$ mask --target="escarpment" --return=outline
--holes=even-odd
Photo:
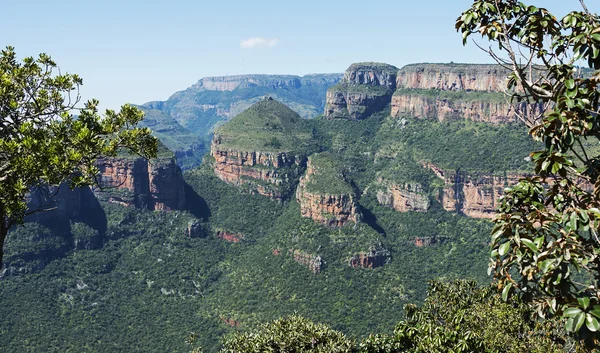
[[[434,89],[444,91],[480,91],[501,92],[506,89],[507,76],[510,72],[498,65],[488,64],[413,64],[407,65],[398,71],[396,85],[399,89],[403,88],[422,89]]]
[[[93,189],[98,198],[126,206],[132,206],[154,210],[176,210],[183,209],[185,202],[184,182],[181,170],[176,164],[174,158],[160,158],[152,160],[147,160],[143,158],[127,157],[117,157],[98,160],[97,165],[100,172],[99,177],[99,186]]]
[[[437,176],[444,180],[444,187],[440,192],[438,198],[444,209],[448,211],[455,212],[474,218],[485,218],[490,219],[494,217],[499,204],[498,200],[503,194],[504,188],[517,184],[520,178],[524,178],[525,174],[509,173],[505,175],[495,175],[487,173],[470,173],[458,170],[452,171],[444,171],[432,165],[424,165],[426,167],[434,170]]]
[[[391,97],[396,86],[396,74],[398,69],[391,65],[379,63],[358,63],[352,65],[347,69],[341,82],[337,85],[330,88],[327,92],[325,111],[325,116],[331,119],[338,118],[354,120],[361,120],[382,109],[390,103]]]
[[[211,155],[214,159],[213,168],[216,176],[227,183],[240,187],[248,192],[261,194],[276,199],[283,199],[288,197],[304,167],[305,161],[304,157],[300,156],[299,150],[304,142],[311,138],[311,133],[297,114],[287,107],[271,98],[267,98],[257,103],[216,130],[211,146]]]
[[[344,178],[342,170],[330,153],[319,153],[309,157],[305,174],[300,180],[296,193],[296,197],[300,205],[300,211],[303,217],[311,218],[317,222],[330,227],[340,227],[352,223],[357,223],[361,217],[356,202],[356,196],[351,186]]]
[[[379,203],[385,206],[391,207],[400,212],[406,212],[410,211],[425,212],[429,209],[430,203],[429,197],[424,191],[422,186],[417,183],[411,183],[399,184],[385,180],[381,178],[378,181],[382,188],[377,191],[377,199]]]

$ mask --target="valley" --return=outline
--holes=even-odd
[[[246,331],[284,315],[299,314],[360,339],[371,333],[389,333],[403,316],[403,304],[423,302],[430,279],[472,278],[486,284],[491,220],[504,189],[532,172],[528,154],[537,148],[516,114],[541,107],[509,105],[502,92],[507,73],[493,65],[457,64],[412,64],[401,68],[383,63],[355,63],[343,74],[292,76],[251,75],[207,78],[163,101],[140,105],[147,115],[145,122],[164,143],[158,159],[148,161],[129,155],[99,161],[100,188],[58,191],[56,212],[36,215],[9,234],[4,268],[0,274],[0,328],[2,351],[150,352],[189,352],[184,340],[190,331],[199,333],[199,342],[206,352],[217,352],[222,338],[231,332]],[[40,202],[33,193],[30,203]]]

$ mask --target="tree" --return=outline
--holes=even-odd
[[[535,176],[523,179],[516,185],[508,189],[503,197],[492,235],[492,248],[490,268],[505,299],[513,293],[534,304],[538,314],[542,317],[559,315],[567,319],[565,328],[592,344],[597,344],[600,331],[600,240],[598,236],[600,224],[600,121],[598,117],[600,91],[600,17],[590,12],[583,0],[580,0],[581,10],[571,12],[559,20],[546,9],[528,5],[512,0],[477,0],[456,20],[456,29],[462,33],[464,45],[471,35],[478,33],[499,48],[485,50],[502,66],[510,71],[507,87],[513,101],[542,103],[547,110],[541,115],[522,117],[532,137],[543,144],[544,149],[529,154],[535,166]]]
[[[114,156],[123,149],[148,157],[156,156],[157,150],[157,141],[148,129],[135,127],[143,119],[143,113],[137,108],[127,105],[123,106],[119,113],[109,109],[102,117],[98,112],[98,100],[90,100],[81,108],[77,108],[80,102],[79,89],[83,81],[78,75],[66,73],[62,74],[57,65],[47,54],[40,54],[37,59],[29,57],[20,62],[16,58],[14,48],[8,47],[0,52],[0,218],[0,268],[2,263],[4,241],[11,227],[23,221],[25,215],[42,210],[28,210],[25,198],[29,192],[48,186],[57,186],[65,182],[71,187],[79,187],[94,184],[99,171],[94,163],[100,156]]]
[[[281,318],[263,326],[259,331],[250,333],[236,333],[227,339],[224,343],[221,353],[245,353],[278,352],[294,353],[298,352],[347,353],[354,351],[354,343],[345,337],[345,335],[322,324],[317,324],[305,318],[295,315],[285,318]]]
[[[439,352],[564,352],[564,348],[572,346],[571,342],[565,342],[564,337],[553,334],[557,322],[547,322],[543,324],[530,319],[530,311],[529,307],[515,300],[504,302],[498,294],[494,294],[491,287],[480,287],[476,282],[469,280],[458,280],[450,281],[442,279],[430,282],[429,293],[422,307],[418,308],[411,304],[405,306],[406,318],[397,325],[393,335],[371,335],[360,344],[360,352],[369,353],[394,353],[399,352],[414,353]]]

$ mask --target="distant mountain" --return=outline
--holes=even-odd
[[[312,118],[323,113],[325,105],[325,95],[328,88],[338,83],[344,74],[313,74],[304,76],[282,75],[244,75],[203,78],[187,89],[174,94],[166,101],[145,102],[141,107],[148,115],[143,124],[153,129],[156,135],[177,155],[179,163],[186,170],[198,164],[206,151],[213,131],[216,126],[245,110],[265,96],[271,96],[289,107],[303,118]]]

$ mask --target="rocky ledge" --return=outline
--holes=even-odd
[[[350,258],[348,263],[350,267],[357,268],[366,268],[370,269],[383,266],[389,262],[390,258],[390,253],[388,250],[381,247],[374,247],[365,252],[361,252]]]
[[[317,222],[330,227],[341,227],[350,223],[357,223],[360,219],[360,215],[356,201],[356,196],[351,186],[344,178],[343,174],[332,155],[328,153],[319,153],[309,157],[305,174],[300,180],[296,193],[296,197],[300,205],[300,211],[303,217],[311,218]]]
[[[330,88],[327,93],[326,99],[325,116],[331,119],[337,118],[355,120],[365,119],[372,114],[386,107],[390,102],[391,97],[396,87],[396,74],[398,69],[391,65],[380,63],[357,63],[351,65],[346,71],[342,80],[339,84]]]
[[[429,209],[430,203],[429,197],[424,191],[420,184],[416,183],[397,184],[380,178],[377,183],[382,187],[377,192],[377,199],[379,203],[385,206],[391,207],[400,212],[406,212],[410,211],[425,212]]]
[[[97,164],[100,171],[99,180],[99,186],[93,189],[95,195],[100,199],[126,206],[132,206],[154,210],[182,210],[185,204],[184,182],[181,170],[172,158],[160,158],[149,161],[143,158],[127,157],[100,159]]]

